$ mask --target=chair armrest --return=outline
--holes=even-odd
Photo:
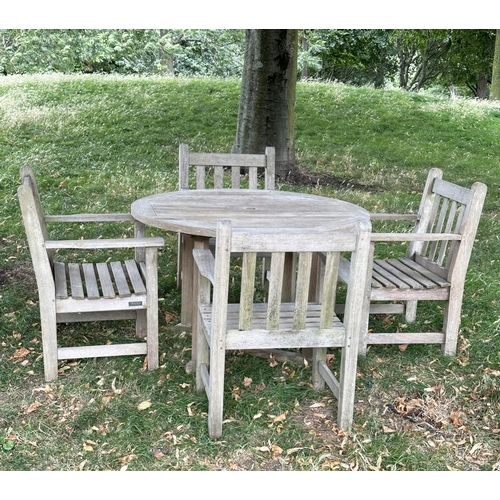
[[[164,246],[164,238],[154,237],[156,238],[134,238],[112,239],[104,239],[60,240],[49,240],[45,241],[45,247],[48,249],[106,249],[133,248],[138,248],[159,247]]]
[[[214,285],[215,260],[214,256],[209,249],[193,249],[193,255],[194,259],[201,275],[208,279]]]
[[[131,214],[127,213],[116,213],[112,214],[80,214],[58,215],[48,215],[44,217],[46,222],[71,222],[75,223],[80,222],[110,222],[133,221],[135,220]]]
[[[461,240],[462,238],[460,234],[450,233],[371,233],[370,238],[371,242],[390,241],[400,241],[404,242],[419,241],[431,241],[454,240]]]
[[[420,218],[418,214],[397,214],[377,213],[370,213],[370,220],[384,220],[393,221],[406,220],[410,220],[414,221]]]

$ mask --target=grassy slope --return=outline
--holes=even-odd
[[[435,346],[413,346],[403,353],[396,346],[372,348],[360,365],[355,426],[346,436],[334,429],[335,407],[328,393],[318,394],[309,389],[309,370],[237,356],[229,357],[226,412],[233,422],[226,425],[224,439],[215,443],[206,438],[206,398],[193,392],[192,379],[183,369],[189,357],[189,337],[172,331],[180,302],[174,287],[176,239],[170,236],[161,255],[160,293],[162,370],[151,374],[141,372],[141,360],[132,358],[68,363],[58,383],[45,386],[43,379],[36,289],[29,267],[29,257],[15,193],[19,166],[29,162],[36,170],[46,213],[67,213],[128,211],[131,201],[148,194],[177,188],[177,144],[188,141],[193,150],[229,150],[236,130],[239,84],[234,81],[93,77],[43,77],[0,79],[0,408],[0,470],[135,469],[139,470],[194,469],[430,469],[490,470],[499,467],[499,311],[500,267],[498,263],[499,207],[500,109],[488,104],[379,90],[320,84],[300,84],[297,93],[296,144],[302,170],[344,179],[344,185],[279,186],[283,189],[300,189],[357,202],[371,211],[415,211],[427,172],[432,165],[444,168],[445,178],[468,186],[477,179],[487,183],[489,192],[467,281],[459,355],[454,359],[443,358]],[[53,227],[56,236],[98,236],[104,233],[105,225],[84,228]],[[423,309],[423,322],[432,326],[440,319],[439,303]],[[88,339],[93,327],[65,328],[66,335]],[[129,227],[106,227],[108,235],[130,234]],[[151,400],[151,409],[140,412],[136,407],[142,400]],[[408,328],[396,317],[387,328]],[[242,381],[246,375],[254,380],[248,388]],[[312,402],[326,403],[324,407],[310,409]],[[2,439],[15,448],[1,450]],[[288,411],[285,421],[272,418]],[[108,329],[120,334],[119,325],[111,325]]]

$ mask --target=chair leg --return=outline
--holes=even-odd
[[[405,308],[405,320],[409,323],[413,323],[416,319],[417,307],[418,301],[417,301],[411,300],[413,301],[406,301]]]
[[[182,241],[183,235],[179,233],[178,237],[178,241],[177,262],[177,274],[176,281],[177,289],[181,289],[181,280],[182,258],[182,249],[183,245]]]
[[[370,310],[371,283],[372,273],[372,268],[370,264],[367,269],[367,273],[363,298],[363,305],[361,309],[358,355],[366,355],[368,342],[368,329]],[[369,252],[369,262],[373,263],[375,249],[375,245],[371,241]]]
[[[224,388],[225,354],[225,348],[219,346],[212,338],[210,353],[210,374],[209,397],[209,403],[208,426],[210,437],[222,437],[223,404]]]
[[[202,318],[198,315],[197,330],[196,339],[197,345],[196,368],[196,389],[199,393],[205,389],[205,384],[202,377],[202,365],[209,366],[209,346],[206,340],[202,325]]]
[[[143,339],[147,337],[147,311],[145,310],[137,310],[136,317],[136,337],[140,339]]]
[[[146,270],[147,292],[147,310],[146,314],[147,332],[147,345],[148,369],[151,370],[158,368],[159,364],[158,331],[158,284],[157,261],[158,253],[156,248],[146,248]]]
[[[461,319],[461,314],[463,295],[463,288],[458,290],[451,288],[448,300],[445,306],[444,315],[443,329],[445,336],[444,345],[443,343],[442,350],[443,354],[455,357],[457,348],[459,330]]]
[[[313,387],[317,390],[325,390],[325,381],[319,372],[319,362],[326,362],[327,348],[312,348],[312,381]]]
[[[56,380],[58,377],[58,359],[57,336],[57,325],[55,308],[40,301],[40,308],[42,337],[43,355],[45,380],[48,382]]]

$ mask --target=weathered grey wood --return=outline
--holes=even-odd
[[[132,293],[129,288],[127,279],[126,277],[123,263],[115,261],[110,263],[111,270],[113,275],[118,294],[121,297],[130,297]]]
[[[160,247],[163,245],[163,238],[144,238],[142,239],[128,238],[122,239],[111,239],[67,240],[55,240],[57,241],[47,240],[44,245],[48,249],[111,249],[134,248],[146,248],[151,246]]]
[[[80,265],[75,263],[68,263],[68,271],[70,283],[71,295],[73,299],[82,300],[85,298],[82,279]]]
[[[197,267],[199,271],[205,278],[209,279],[212,284],[214,283],[215,260],[213,255],[210,250],[194,249],[193,254]]]
[[[224,169],[230,169],[231,173],[230,188],[235,191],[241,189],[241,178],[248,170],[249,189],[253,190],[258,188],[258,174],[259,170],[264,172],[266,190],[275,190],[275,150],[271,147],[267,147],[264,154],[237,154],[215,153],[191,153],[187,144],[179,144],[179,190],[190,190],[190,168],[194,169],[196,174],[195,181],[196,190],[208,189],[207,174],[213,173],[213,188],[218,189],[224,189]],[[183,237],[180,233],[178,241],[177,287],[182,288],[182,274],[183,260],[182,241]],[[191,326],[191,319],[188,323],[180,322],[186,326]],[[211,249],[215,248],[212,240]],[[188,268],[192,267],[189,262]],[[185,319],[185,315],[180,319]]]
[[[95,271],[93,264],[89,263],[83,263],[82,266],[83,274],[85,282],[86,295],[88,299],[93,300],[100,298],[100,294]]]
[[[128,344],[115,344],[96,346],[83,346],[59,348],[58,351],[58,359],[77,359],[103,357],[130,355],[144,355],[147,351],[146,343],[130,343]]]
[[[20,172],[21,182],[18,194],[39,293],[45,379],[50,382],[58,377],[58,360],[90,357],[147,354],[149,370],[158,367],[158,338],[157,249],[164,243],[162,238],[145,238],[143,223],[137,221],[129,214],[86,214],[55,216],[44,216],[33,171],[30,167],[23,167]],[[121,345],[112,344],[104,346],[80,346],[57,348],[57,323],[69,322],[116,320],[135,319],[137,332],[140,337],[146,337],[146,342]],[[139,238],[86,240],[51,240],[44,222],[113,222],[134,220]],[[58,248],[88,249],[107,248],[120,248],[141,249],[135,256],[143,254],[145,262],[128,261],[112,263],[114,274],[110,273],[107,263],[77,263],[52,262],[53,250]],[[135,291],[131,295],[123,267],[128,268],[128,276]],[[116,298],[115,285],[124,296]],[[113,283],[117,275],[118,283]]]
[[[297,231],[293,228],[282,228],[273,230],[233,228],[231,222],[223,220],[218,223],[215,258],[210,251],[193,251],[194,260],[198,265],[197,327],[196,386],[198,391],[205,389],[209,401],[208,424],[210,437],[222,436],[225,350],[242,350],[263,355],[263,349],[273,353],[283,349],[312,349],[313,371],[312,378],[314,387],[320,389],[327,383],[339,401],[338,426],[345,429],[352,424],[358,350],[364,315],[359,313],[368,306],[366,281],[369,273],[370,241],[370,224],[367,215],[364,220],[338,223],[332,222],[317,232],[313,229]],[[339,252],[351,252],[350,274],[355,278],[348,284],[347,301],[344,323],[334,314]],[[256,254],[260,252],[271,252],[271,265],[267,302],[257,304],[254,298],[256,265]],[[243,252],[240,301],[236,303],[228,303],[229,283],[231,279],[230,265],[232,252]],[[316,288],[316,281],[311,279],[313,252],[326,252],[324,272],[320,281],[323,285],[322,303],[309,302],[311,283]],[[284,303],[282,295],[285,255],[296,253],[297,276],[291,296],[293,300]],[[329,346],[342,349],[341,369],[338,378],[326,366],[326,350]]]
[[[139,295],[146,294],[146,286],[142,278],[137,262],[129,259],[125,261],[125,265],[130,282],[131,282],[134,293]]]
[[[240,303],[239,326],[239,330],[252,330],[252,317],[255,286],[255,280],[257,256],[256,253],[245,253],[243,256],[242,275],[241,286]]]
[[[79,214],[57,215],[45,215],[44,218],[46,222],[56,222],[60,223],[64,222],[69,223],[106,222],[111,222],[134,221],[134,219],[131,214],[125,213],[118,213],[114,214]]]
[[[111,277],[108,265],[107,263],[97,263],[96,266],[98,273],[101,285],[103,297],[109,299],[115,298],[116,295]]]
[[[384,260],[374,259],[372,264],[369,314],[385,314],[404,313],[407,322],[413,322],[416,318],[418,301],[431,300],[441,300],[445,302],[442,333],[425,332],[389,334],[372,332],[364,334],[360,351],[365,353],[367,344],[412,343],[440,343],[444,354],[455,355],[456,351],[465,278],[486,193],[486,185],[475,182],[470,189],[442,180],[442,170],[433,168],[429,172],[418,213],[415,217],[416,223],[412,233],[372,233],[371,238],[372,243],[383,241],[409,242],[406,257]],[[341,258],[339,277],[344,282],[351,280],[349,262]],[[395,213],[385,217],[380,214],[371,214],[370,219],[401,220]],[[391,301],[403,302],[399,307]]]
[[[229,217],[236,231],[238,227],[259,229],[288,228],[297,228],[297,239],[302,239],[301,228],[309,229],[314,228],[318,231],[334,222],[345,225],[359,217],[363,218],[368,217],[368,212],[356,205],[331,198],[293,192],[261,190],[234,190],[230,189],[216,190],[184,190],[150,196],[137,200],[132,204],[131,212],[135,219],[151,226],[180,233],[178,269],[182,269],[183,280],[178,279],[178,283],[182,288],[181,327],[189,330],[193,322],[192,306],[193,302],[192,295],[192,236],[215,238],[217,221]],[[259,253],[259,257],[264,257],[265,253]]]
[[[66,265],[62,262],[54,262],[54,268],[55,288],[56,298],[64,299],[68,297],[67,282],[66,269]]]

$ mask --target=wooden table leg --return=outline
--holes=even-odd
[[[192,253],[194,246],[193,238],[189,235],[183,234],[181,238],[180,252],[182,253],[180,263],[181,261],[181,321],[178,327],[190,331],[192,327],[193,305],[193,276],[194,272],[193,265],[193,257]]]
[[[191,260],[192,262],[191,267],[193,271],[192,273],[193,275],[191,280],[192,284],[192,294],[191,298],[192,308],[192,318],[191,322],[192,328],[192,342],[191,363],[195,366],[196,359],[197,339],[197,327],[198,319],[197,308],[195,302],[198,296],[198,281],[196,273],[194,273],[194,261],[193,256],[191,251]],[[209,238],[198,237],[192,237],[194,249],[209,249]]]

